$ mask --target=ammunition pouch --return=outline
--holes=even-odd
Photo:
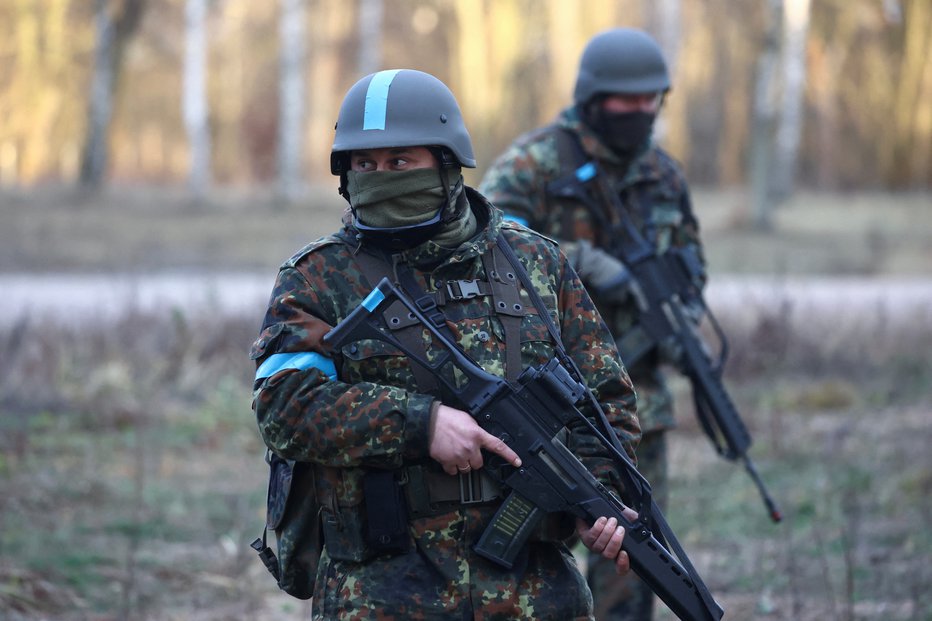
[[[252,542],[253,547],[282,590],[298,599],[308,599],[312,597],[323,541],[321,535],[320,506],[317,499],[313,466],[309,463],[286,460],[268,451],[266,459],[270,467],[270,474],[267,498],[267,512],[266,525],[261,537]],[[277,556],[267,544],[267,534],[269,530],[275,531]]]
[[[403,468],[403,485],[410,518],[415,519],[454,511],[464,505],[483,504],[498,500],[503,496],[501,486],[480,469],[452,476],[425,465],[418,464]]]
[[[341,507],[325,506],[322,515],[322,536],[329,558],[359,563],[383,555],[403,554],[411,548],[410,521],[457,511],[466,506],[494,505],[502,501],[505,490],[481,469],[452,476],[445,473],[434,465],[425,463],[410,465],[394,471],[368,471],[363,480],[364,502],[358,505]],[[575,527],[571,515],[559,513],[547,516],[531,537],[531,541],[563,541],[574,535]]]
[[[408,531],[407,507],[401,491],[399,480],[394,471],[383,470],[368,472],[363,481],[367,520],[366,544],[375,555],[388,554],[392,555],[406,552],[410,546],[410,537]]]

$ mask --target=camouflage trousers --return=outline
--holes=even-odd
[[[506,570],[479,557],[466,545],[451,559],[456,575],[448,576],[437,567],[437,559],[417,548],[398,556],[382,556],[360,563],[329,559],[325,550],[318,573],[312,615],[313,621],[357,621],[362,620],[395,621],[534,621],[546,619],[565,621],[592,621],[592,602],[590,592],[570,550],[561,544],[531,542],[518,558],[513,569]]]
[[[589,554],[587,580],[593,595],[595,619],[599,621],[651,621],[655,596],[649,587],[632,571],[622,578],[615,573],[614,563],[594,554]],[[654,500],[665,512],[668,490],[667,461],[667,444],[665,431],[646,432],[637,448],[638,468],[651,485]]]

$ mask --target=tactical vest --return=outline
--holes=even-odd
[[[445,473],[433,459],[411,464],[394,471],[374,470],[367,472],[363,483],[365,511],[345,510],[338,506],[331,490],[340,482],[327,480],[334,471],[314,464],[284,460],[269,452],[270,475],[266,529],[252,545],[283,591],[301,599],[311,598],[321,552],[325,545],[331,559],[361,562],[380,554],[404,553],[409,543],[408,521],[458,510],[461,506],[498,502],[503,496],[503,489],[480,469],[452,476]],[[400,284],[434,325],[447,330],[443,310],[447,305],[484,296],[503,327],[505,346],[505,378],[512,382],[522,373],[521,342],[521,319],[529,313],[545,314],[549,312],[536,293],[529,295],[536,308],[526,309],[519,293],[524,267],[497,244],[480,256],[486,279],[443,281],[429,294],[418,286],[409,267],[364,249],[354,255],[359,271],[373,288],[384,276]],[[384,311],[384,319],[397,338],[414,351],[424,352],[423,328],[399,301]],[[573,534],[572,518],[556,514],[545,520],[532,540],[551,541],[564,540]],[[419,393],[437,394],[437,379],[417,364],[410,365]],[[268,529],[276,532],[278,557],[265,544]],[[324,489],[317,489],[317,480],[328,481]],[[560,348],[559,336],[551,331],[556,346]]]

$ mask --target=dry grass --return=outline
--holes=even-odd
[[[83,196],[68,188],[42,188],[24,192],[0,191],[0,268],[4,271],[96,271],[115,272],[194,268],[271,270],[307,242],[337,229],[345,203],[333,185],[311,188],[305,198],[296,205],[281,204],[268,190],[217,190],[206,202],[195,205],[183,191],[167,188],[114,188],[94,197]],[[929,193],[836,195],[802,193],[780,209],[775,218],[775,230],[767,234],[746,230],[747,199],[742,192],[697,189],[694,194],[695,211],[701,222],[712,273],[928,275],[932,264],[932,197]]]
[[[306,605],[280,595],[248,546],[261,523],[265,475],[261,448],[248,407],[251,369],[244,353],[254,334],[251,320],[132,314],[105,328],[23,324],[0,334],[0,421],[0,612],[5,619],[304,619]],[[876,332],[856,330],[845,337],[851,349],[820,348],[817,342],[793,345],[792,325],[773,328],[771,316],[760,316],[752,333],[737,340],[728,384],[757,440],[753,455],[787,517],[782,525],[772,526],[743,470],[716,457],[690,417],[684,385],[677,381],[682,425],[673,442],[673,490],[669,518],[712,590],[734,619],[923,619],[932,613],[932,599],[927,592],[932,541],[923,528],[932,515],[932,465],[927,448],[932,437],[928,424],[930,368],[923,353],[932,346],[930,326],[918,333],[910,323],[887,327],[880,341],[871,340]],[[773,341],[790,342],[779,359],[759,356]],[[920,352],[904,353],[890,343],[913,342]]]

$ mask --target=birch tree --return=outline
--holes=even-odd
[[[754,97],[750,152],[751,217],[753,226],[758,229],[767,230],[772,227],[772,214],[775,202],[770,183],[770,176],[773,160],[774,130],[776,119],[776,101],[777,65],[779,57],[780,38],[779,33],[782,18],[783,0],[768,0],[767,28],[764,45],[757,61],[756,81]]]
[[[651,30],[655,34],[660,46],[663,51],[672,83],[674,79],[682,37],[682,0],[656,0],[649,3]],[[666,118],[661,114],[655,125],[654,136],[657,141],[663,141],[668,131]]]
[[[280,198],[288,202],[296,202],[300,196],[303,161],[303,129],[305,113],[305,89],[304,78],[306,49],[305,44],[305,23],[304,0],[282,0],[279,26],[280,48],[279,66],[280,78],[278,156],[278,177]]]
[[[810,0],[785,0],[783,12],[783,40],[781,53],[782,89],[778,127],[776,131],[774,173],[772,188],[776,200],[784,200],[794,192],[799,147],[803,121],[803,107],[807,74],[806,43],[810,19]]]
[[[381,69],[383,64],[382,52],[384,0],[361,0],[359,7],[359,53],[358,70],[361,77],[377,71]]]
[[[190,152],[188,179],[189,186],[194,195],[199,199],[205,195],[210,185],[211,142],[208,119],[208,108],[206,90],[206,30],[207,0],[187,0],[185,12],[185,42],[183,92],[183,116]]]
[[[112,87],[114,66],[110,61],[113,45],[113,23],[109,12],[107,0],[95,0],[95,41],[93,67],[88,104],[87,130],[80,174],[81,185],[91,189],[97,189],[102,183],[108,161],[108,149],[107,142],[109,125],[112,114]]]

